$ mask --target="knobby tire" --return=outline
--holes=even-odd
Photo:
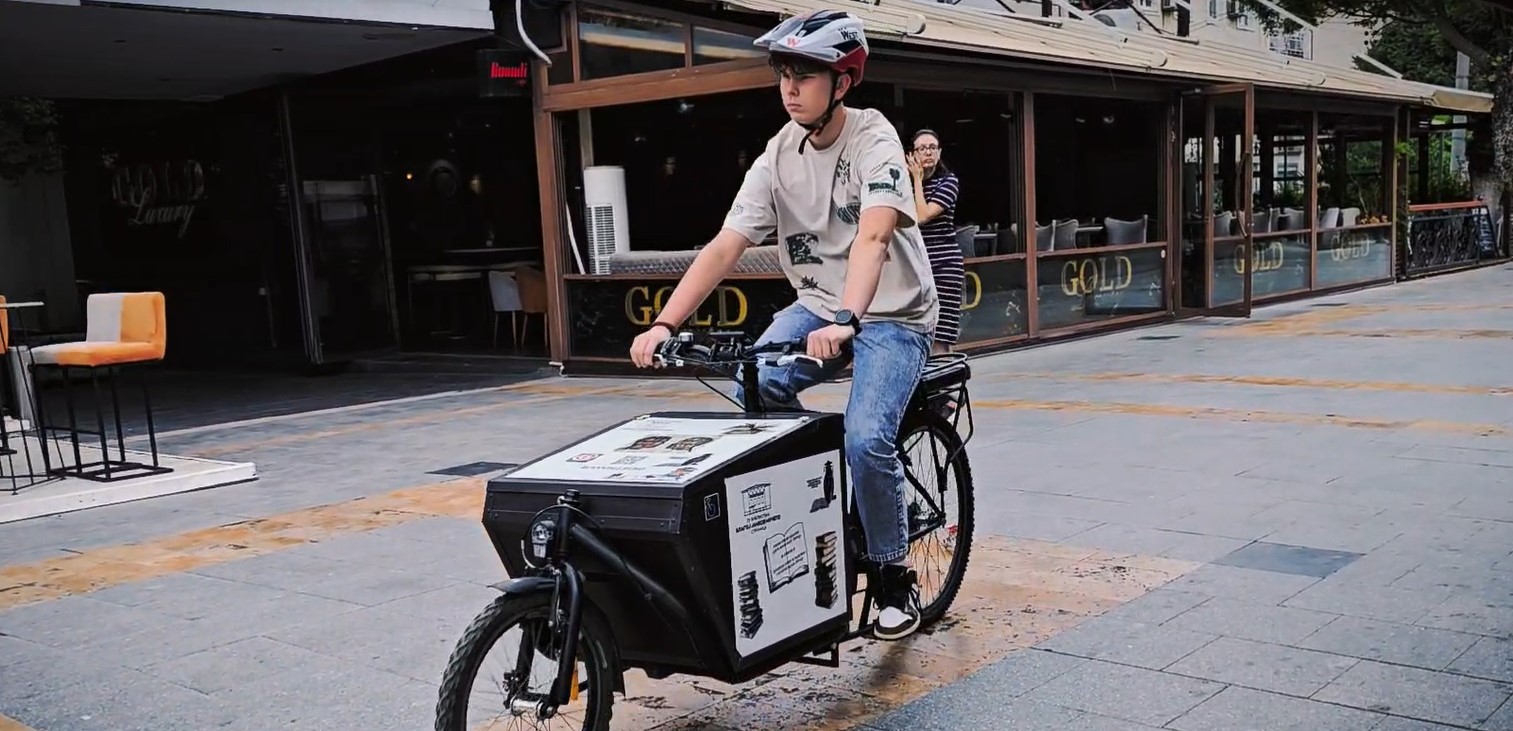
[[[435,731],[468,731],[468,701],[483,660],[494,645],[509,629],[534,619],[544,621],[551,612],[551,593],[539,592],[530,594],[499,596],[475,617],[464,632],[452,654],[445,670],[438,697]],[[609,731],[612,711],[614,681],[608,659],[611,655],[606,645],[613,640],[602,619],[585,605],[576,659],[585,662],[587,676],[578,685],[586,684],[588,697],[583,731]]]

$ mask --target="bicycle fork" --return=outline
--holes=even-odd
[[[534,712],[542,719],[552,718],[561,706],[571,702],[577,695],[576,655],[583,611],[582,575],[567,559],[572,512],[578,501],[575,493],[560,498],[554,528],[551,566],[554,582],[553,593],[545,632],[540,633],[547,645],[545,654],[550,657],[555,654],[558,665],[556,676],[547,695],[539,700],[517,696],[511,699],[511,712],[517,715]],[[528,677],[529,665],[535,653],[531,635],[527,633],[516,668],[517,677]]]

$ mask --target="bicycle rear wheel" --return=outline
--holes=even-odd
[[[919,577],[921,626],[928,626],[941,619],[954,601],[964,580],[970,554],[974,524],[974,509],[971,469],[959,435],[947,419],[931,409],[910,413],[900,431],[898,451],[905,473],[905,501],[909,516],[910,542],[910,560]]]

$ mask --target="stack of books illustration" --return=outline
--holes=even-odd
[[[816,540],[816,566],[815,573],[816,595],[816,606],[832,608],[837,600],[836,582],[836,568],[837,548],[836,533],[832,531],[819,535]]]
[[[754,637],[761,625],[763,620],[761,608],[758,599],[759,587],[755,570],[743,575],[738,581],[740,601],[741,623],[742,636],[748,639]]]

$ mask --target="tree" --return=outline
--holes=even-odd
[[[1494,93],[1493,112],[1474,132],[1468,156],[1475,177],[1479,171],[1492,176],[1503,191],[1513,191],[1513,11],[1495,0],[1275,0],[1275,4],[1313,24],[1330,17],[1344,17],[1378,30],[1371,55],[1394,66],[1412,80],[1453,86],[1455,51],[1467,54],[1472,64],[1472,88]],[[1241,0],[1270,28],[1292,30],[1297,26],[1257,0]],[[1438,43],[1431,43],[1423,34],[1427,28],[1437,37]],[[1443,64],[1448,53],[1448,75]]]
[[[51,101],[26,97],[0,98],[0,180],[16,181],[28,174],[53,172],[61,169],[63,162],[63,148],[59,139],[57,110]]]

